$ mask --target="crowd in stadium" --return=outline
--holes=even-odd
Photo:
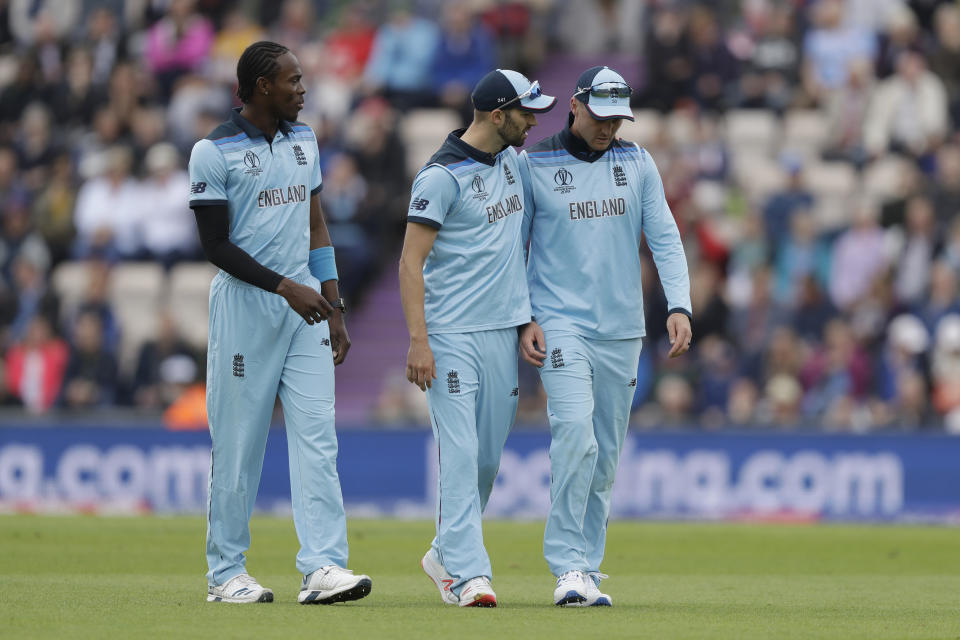
[[[166,275],[203,259],[187,197],[186,161],[193,143],[221,122],[235,102],[236,61],[247,44],[264,38],[281,42],[298,54],[308,91],[301,119],[315,127],[323,160],[323,204],[337,254],[343,294],[360,305],[371,281],[396,266],[412,174],[403,123],[425,109],[447,109],[456,121],[470,117],[469,89],[495,66],[520,70],[565,101],[572,87],[549,85],[548,79],[597,64],[616,66],[633,85],[637,120],[620,133],[645,145],[655,157],[690,260],[694,346],[684,359],[666,359],[665,304],[655,280],[645,289],[649,333],[638,376],[634,421],[639,428],[675,427],[726,428],[755,426],[853,431],[925,428],[960,430],[960,136],[960,2],[939,0],[619,0],[342,2],[330,0],[0,0],[0,376],[0,404],[37,413],[121,406],[158,413],[203,379],[203,354],[169,313],[160,313],[133,353],[121,354],[122,337],[136,331],[116,310],[111,281],[125,264],[153,263]],[[87,266],[82,292],[56,286],[58,271],[81,262]],[[520,417],[543,420],[543,395],[526,394]],[[528,388],[536,387],[536,372],[520,366]],[[533,141],[553,132],[534,128]]]

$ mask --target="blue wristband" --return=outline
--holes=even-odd
[[[335,262],[334,249],[331,245],[314,249],[310,251],[308,264],[310,273],[322,283],[331,280],[338,280],[338,276]]]

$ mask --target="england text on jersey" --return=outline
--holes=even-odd
[[[263,208],[306,201],[307,197],[307,191],[306,186],[301,184],[282,188],[274,188],[261,191],[258,195],[257,201],[260,208]]]
[[[626,202],[623,197],[606,199],[599,202],[593,200],[573,202],[569,203],[570,220],[592,219],[613,216],[623,216],[626,212]]]
[[[523,206],[519,195],[515,194],[499,202],[492,206],[487,206],[486,208],[488,219],[488,223],[493,223],[506,217],[511,214],[522,210]]]

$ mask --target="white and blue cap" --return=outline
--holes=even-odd
[[[594,119],[598,120],[621,119],[635,120],[630,105],[630,97],[632,89],[618,72],[606,66],[595,66],[582,73],[578,80],[574,97],[584,104]]]
[[[476,85],[471,96],[474,107],[480,111],[490,112],[499,109],[519,108],[526,111],[537,112],[547,112],[556,104],[556,98],[542,94],[538,80],[531,83],[522,73],[511,70],[497,69],[486,74]]]

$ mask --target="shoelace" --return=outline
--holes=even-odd
[[[236,581],[238,585],[246,587],[257,585],[256,581],[253,577],[248,574],[242,574],[237,576]]]
[[[609,578],[609,575],[603,573],[598,571],[593,571],[591,572],[587,572],[587,576],[594,579],[595,583]]]
[[[578,570],[571,570],[563,574],[558,578],[557,583],[559,585],[566,582],[579,581],[583,581],[583,572]]]

